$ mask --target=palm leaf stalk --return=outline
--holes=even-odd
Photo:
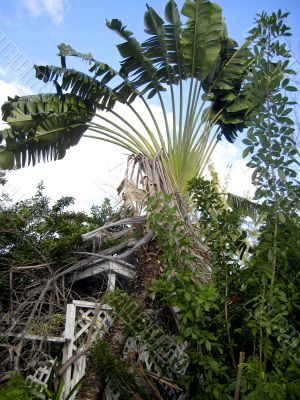
[[[2,107],[3,119],[10,127],[0,133],[0,167],[8,169],[63,158],[67,150],[78,143],[82,136],[103,140],[119,146],[139,156],[139,160],[131,159],[133,166],[139,167],[136,182],[142,169],[157,191],[174,192],[179,214],[186,223],[186,229],[193,233],[193,244],[197,261],[195,267],[195,276],[203,281],[210,278],[209,255],[207,249],[200,241],[198,233],[186,218],[185,206],[180,194],[187,194],[187,184],[190,179],[202,173],[211,153],[219,140],[224,137],[232,143],[243,128],[247,117],[253,109],[245,94],[243,84],[253,57],[245,44],[240,48],[227,34],[220,7],[208,0],[186,0],[181,11],[182,19],[174,0],[167,0],[165,12],[165,21],[149,6],[145,14],[145,30],[148,38],[140,44],[117,18],[107,23],[108,27],[119,34],[124,41],[117,47],[123,59],[118,72],[106,64],[98,61],[90,54],[79,53],[70,46],[63,44],[59,45],[60,66],[35,66],[37,79],[53,83],[57,93],[10,98]],[[147,260],[140,291],[135,294],[143,305],[153,277],[150,272],[157,268],[145,252],[140,258]],[[80,58],[89,64],[88,72],[84,73],[66,67],[70,57]],[[139,209],[143,210],[143,190],[135,190],[125,203],[139,203]],[[162,111],[163,119],[162,125],[148,103],[153,98],[157,98]],[[128,110],[126,117],[116,111],[116,104],[124,105]],[[136,104],[138,98],[150,118],[144,118]],[[114,338],[123,337],[122,327],[116,327]],[[120,186],[121,192],[129,183],[130,176]],[[140,122],[141,129],[135,125],[132,116]],[[171,112],[171,124],[168,119],[169,108]],[[129,216],[127,207],[125,217]]]
[[[44,161],[63,158],[68,148],[77,144],[82,136],[98,139],[116,144],[137,155],[141,154],[153,160],[159,152],[171,186],[175,192],[186,193],[188,180],[202,173],[216,143],[223,137],[232,142],[243,128],[247,117],[253,109],[244,92],[244,81],[254,57],[248,49],[249,40],[238,49],[236,42],[229,38],[220,7],[214,3],[204,0],[186,0],[181,11],[183,22],[174,0],[168,0],[165,9],[165,20],[158,15],[152,7],[148,6],[144,17],[145,31],[149,38],[139,43],[117,18],[106,22],[109,28],[119,34],[124,41],[117,46],[123,59],[118,72],[106,64],[95,60],[91,54],[83,54],[64,44],[58,46],[62,66],[35,66],[37,78],[54,84],[57,93],[11,98],[2,107],[3,119],[10,127],[0,132],[0,167],[5,169],[18,168]],[[88,74],[67,67],[66,58],[77,57],[89,63]],[[154,97],[158,99],[164,122],[163,128],[148,102]],[[131,117],[123,116],[114,109],[117,103],[124,105],[139,122],[142,128],[137,128]],[[149,117],[143,118],[135,103],[139,98]],[[167,118],[171,109],[171,123]]]

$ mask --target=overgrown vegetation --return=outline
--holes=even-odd
[[[30,370],[38,361],[39,357],[43,357],[45,343],[37,349],[34,343],[25,346],[23,350],[24,359],[15,359],[8,352],[8,348],[14,348],[17,344],[12,345],[12,339],[3,336],[10,333],[19,333],[22,328],[27,335],[51,336],[61,336],[63,332],[65,323],[65,310],[66,304],[79,296],[85,295],[93,296],[93,292],[87,288],[77,288],[75,292],[64,273],[79,259],[75,252],[89,252],[93,250],[93,244],[82,241],[81,235],[103,224],[114,212],[107,198],[101,206],[93,207],[90,215],[83,212],[76,212],[68,209],[74,202],[73,197],[65,196],[54,202],[45,194],[43,184],[38,185],[36,194],[30,198],[13,203],[6,193],[7,189],[4,185],[0,203],[0,310],[1,332],[3,343],[0,355],[1,360],[0,369],[1,373],[13,368],[14,359],[18,365],[17,369]],[[54,292],[49,292],[44,289],[48,282],[56,278],[58,276]],[[53,345],[51,349],[52,356],[61,355],[61,347]],[[32,309],[36,309],[36,313],[32,314]]]
[[[120,397],[125,400],[138,399],[150,399],[150,398],[146,390],[139,386],[136,380],[139,374],[137,369],[128,370],[128,364],[116,357],[112,354],[108,344],[104,340],[98,339],[94,346],[93,355],[93,360],[99,368],[102,376],[106,384],[110,384],[111,387],[116,389],[120,393]]]
[[[255,241],[248,236],[243,212],[228,208],[225,196],[219,193],[215,180],[210,182],[200,178],[193,179],[189,184],[194,210],[193,215],[197,217],[200,238],[209,246],[211,254],[210,263],[212,274],[211,280],[207,284],[197,280],[197,260],[193,246],[193,239],[186,230],[186,226],[178,215],[178,209],[171,195],[156,194],[148,203],[149,223],[154,232],[162,270],[161,276],[152,284],[152,292],[160,308],[167,307],[177,310],[178,322],[177,341],[185,344],[185,353],[191,360],[184,376],[173,380],[185,391],[188,399],[298,399],[300,390],[299,277],[300,254],[299,185],[294,167],[298,165],[298,150],[295,145],[293,122],[289,117],[292,103],[284,92],[295,90],[290,85],[288,75],[293,74],[288,65],[289,54],[280,38],[289,35],[288,29],[283,22],[286,16],[280,12],[268,16],[264,13],[258,18],[256,27],[252,31],[258,38],[255,50],[260,56],[253,68],[251,82],[247,89],[251,95],[266,99],[250,125],[245,143],[244,157],[252,155],[247,166],[254,168],[253,181],[256,185],[255,199],[260,203],[259,212],[263,219],[259,228],[259,234]],[[151,349],[154,344],[134,328],[139,319],[135,312],[130,334],[143,337],[143,343]],[[147,321],[144,328],[147,333],[156,322],[145,318],[143,311],[139,318]],[[161,375],[166,374],[166,370],[160,362]],[[169,335],[168,326],[164,325],[164,335]],[[167,349],[155,348],[162,353]]]
[[[178,185],[188,197],[187,203],[178,194],[155,191],[147,203],[147,223],[143,227],[151,239],[151,254],[147,260],[157,271],[142,281],[140,292],[144,297],[141,301],[133,296],[136,282],[128,285],[127,291],[116,290],[108,297],[114,313],[115,327],[95,343],[92,353],[94,362],[105,383],[124,399],[136,399],[279,400],[297,400],[300,392],[300,327],[299,322],[300,252],[299,183],[296,178],[299,155],[294,136],[294,124],[290,116],[294,105],[287,94],[296,90],[290,83],[290,76],[294,74],[289,65],[290,55],[283,40],[290,34],[285,22],[286,15],[279,10],[276,14],[259,14],[250,35],[254,43],[248,75],[242,86],[246,67],[233,69],[234,82],[236,86],[235,103],[224,106],[222,87],[212,88],[212,105],[209,111],[219,115],[235,112],[247,115],[247,135],[243,141],[245,145],[244,155],[253,171],[252,181],[256,185],[256,214],[261,215],[255,241],[247,227],[245,209],[236,202],[229,206],[227,195],[220,192],[216,175],[209,181],[197,176]],[[7,208],[2,201],[0,218],[5,226],[0,237],[3,250],[0,254],[3,270],[1,286],[8,288],[8,271],[20,265],[37,265],[42,257],[47,265],[54,264],[54,269],[68,265],[71,251],[82,248],[80,235],[105,223],[112,212],[109,202],[92,209],[92,216],[65,211],[73,200],[68,197],[62,198],[51,207],[41,185],[35,197]],[[118,21],[114,19],[109,26],[120,32],[132,46],[121,44],[121,50],[132,57],[142,51]],[[198,89],[191,87],[195,103],[187,106],[193,117],[187,116],[187,135],[191,138],[196,127],[197,95]],[[67,86],[69,77],[66,70],[45,67],[42,77],[52,80],[63,74],[63,84]],[[92,71],[99,67],[95,60],[68,47],[60,47],[62,62],[71,55],[87,59],[93,64]],[[137,85],[147,84],[148,97],[161,90],[148,74],[137,77]],[[140,62],[126,57],[122,67],[128,77],[141,67]],[[161,22],[150,7],[145,17],[151,35]],[[177,163],[170,164],[164,159],[165,170],[177,172],[175,183],[180,176]],[[233,43],[227,38],[226,59],[219,59],[220,64],[229,62],[227,56],[233,54]],[[245,124],[243,118],[234,126],[227,120],[232,135]],[[144,43],[149,56],[157,53],[153,43],[148,41]],[[175,27],[176,7],[171,0],[168,7],[175,13],[168,17]],[[2,302],[8,308],[13,302],[4,289]],[[189,18],[193,2],[188,1],[183,11]],[[178,72],[172,63],[172,73],[164,83],[170,83]],[[10,161],[19,165],[26,162],[14,154]],[[129,84],[127,97],[136,95],[136,88]],[[130,229],[128,219],[113,225]],[[118,336],[117,351],[111,347],[113,335]],[[229,77],[224,90],[235,90]],[[141,196],[141,190],[135,187],[131,198]],[[42,149],[28,148],[29,157]],[[195,22],[191,17],[187,29],[193,29]],[[106,64],[101,74],[112,72]],[[205,80],[215,78],[216,69],[211,76],[205,75]],[[153,157],[156,151],[150,148],[148,156]],[[50,322],[55,325],[55,312],[51,309],[53,318]],[[244,201],[253,211],[255,204]],[[20,287],[25,283],[22,276],[18,283]],[[16,389],[24,390],[21,380]],[[143,191],[141,205],[147,196]],[[116,101],[112,97],[100,101]],[[222,126],[222,119],[213,121]],[[151,364],[151,370],[145,368],[146,363]],[[212,6],[217,16],[219,8]],[[244,58],[250,61],[248,51]],[[148,171],[143,163],[145,177]],[[33,326],[26,324],[27,332]],[[118,89],[125,91],[123,83]],[[143,242],[144,249],[150,242]]]
[[[63,392],[64,383],[62,379],[57,383],[54,380],[54,373],[51,374],[48,380],[47,385],[42,385],[32,380],[26,379],[19,373],[13,372],[11,378],[7,384],[0,390],[0,400],[36,400],[48,398],[46,399],[51,400],[61,400],[62,390]],[[73,395],[81,384],[81,379],[64,399],[67,400],[71,400]]]

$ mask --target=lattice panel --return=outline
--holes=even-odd
[[[136,359],[133,361],[137,364],[141,363],[146,370],[153,372],[161,376],[161,369],[160,367],[161,361],[157,355],[150,355],[146,344],[138,337],[129,337],[125,344],[123,352],[123,358],[126,360],[134,354]],[[173,360],[176,373],[172,371],[168,374],[165,373],[165,378],[170,378],[171,382],[174,375],[182,375],[185,373],[188,366],[188,359],[185,353],[186,346],[183,344],[178,346],[170,336],[166,339],[170,344],[168,351],[165,355],[165,360]],[[181,398],[181,392],[166,384],[160,383],[160,388],[162,393],[165,397],[164,398],[177,400]],[[104,400],[118,400],[121,394],[114,392],[109,383],[105,389]]]
[[[134,354],[135,358],[134,362],[137,364],[142,364],[145,369],[158,375],[173,380],[174,376],[184,375],[188,366],[189,359],[185,353],[186,346],[184,344],[178,345],[172,337],[164,337],[164,340],[158,341],[157,347],[151,346],[155,350],[151,352],[148,351],[147,344],[144,340],[139,337],[129,337],[126,342],[123,352],[123,357],[125,360]],[[160,384],[162,390],[169,399],[178,399],[181,393],[166,384]],[[167,347],[160,348],[160,343],[169,343]],[[169,368],[171,363],[171,368]]]
[[[105,389],[104,398],[104,400],[116,400],[120,399],[120,394],[117,392],[113,391],[113,390],[110,385],[110,383],[109,382]]]
[[[89,330],[90,324],[94,316],[94,309],[82,309],[77,307],[77,313],[75,324],[75,329],[73,343],[73,353],[75,354],[85,341]],[[102,336],[107,330],[111,322],[111,318],[106,310],[102,310],[99,314],[96,323],[94,333],[94,338],[98,335]]]
[[[185,352],[186,344],[177,344],[173,338],[167,336],[162,342],[169,343],[168,347],[160,348],[160,344],[158,341],[157,346],[152,346],[153,350],[151,356],[147,347],[147,343],[145,343],[145,339],[141,339],[140,337],[129,337],[124,347],[123,354],[124,359],[127,359],[128,353],[133,352],[137,354],[136,359],[136,363],[142,363],[147,370],[158,373],[161,371],[161,367],[166,367],[171,361],[172,365],[171,373],[177,375],[184,375],[188,366],[188,362],[189,360]]]
[[[73,304],[69,304],[67,307],[66,326],[65,336],[68,341],[64,346],[63,357],[63,363],[64,363],[84,347],[87,337],[89,328],[94,316],[94,312],[95,304],[87,302],[73,301]],[[84,375],[86,366],[86,356],[84,355],[75,361],[67,370],[64,377],[65,385],[64,398],[71,390]],[[111,313],[111,309],[104,305],[97,318],[95,329],[93,335],[93,339],[97,336],[102,336],[108,329],[112,322]],[[74,399],[75,395],[71,398]]]
[[[46,399],[43,393],[43,389],[41,386],[47,387],[47,382],[51,373],[52,368],[55,361],[51,360],[52,361],[48,361],[47,365],[39,367],[35,372],[34,375],[28,375],[26,379],[27,379],[28,384],[33,386],[36,390],[38,397],[42,399]],[[38,384],[38,386],[36,385],[34,384]]]

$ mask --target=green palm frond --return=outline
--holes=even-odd
[[[203,89],[212,101],[211,119],[220,112],[218,123],[221,128],[223,134],[229,142],[233,142],[237,136],[237,132],[245,128],[245,121],[248,113],[252,111],[254,104],[244,95],[242,86],[246,74],[254,58],[248,47],[250,41],[246,41],[239,49],[237,43],[233,40],[225,36],[222,45],[221,51],[215,67],[203,82]]]
[[[175,43],[176,37],[174,37],[174,29],[167,27],[163,19],[157,14],[153,8],[148,6],[148,9],[144,16],[145,32],[151,36],[151,38],[143,42],[142,46],[145,56],[149,58],[156,67],[157,71],[156,75],[159,82],[169,84],[177,84],[179,80],[178,69],[173,68],[172,61],[173,52],[176,51],[176,47]]]
[[[118,19],[109,20],[106,25],[121,36],[123,42],[117,46],[123,59],[117,71],[107,64],[97,60],[89,53],[78,52],[72,47],[63,43],[58,46],[61,66],[35,66],[37,78],[54,84],[57,94],[10,99],[2,108],[4,120],[10,125],[10,129],[1,132],[1,164],[3,168],[22,167],[26,164],[63,157],[69,147],[76,144],[88,129],[87,136],[114,143],[136,154],[141,154],[152,159],[159,153],[173,189],[186,193],[188,180],[202,173],[219,139],[223,137],[232,142],[243,127],[246,119],[253,106],[244,89],[244,81],[253,57],[248,48],[248,42],[238,49],[235,40],[229,39],[220,6],[207,0],[186,0],[181,11],[182,21],[175,0],[166,0],[165,19],[159,16],[153,8],[148,6],[144,18],[145,28],[148,38],[140,43],[134,37]],[[165,124],[159,123],[147,101],[157,95]],[[80,58],[89,65],[87,74],[66,66],[72,57]],[[135,99],[140,100],[151,121],[151,126],[135,106]],[[125,105],[129,111],[126,117],[117,113],[114,106],[118,103]],[[171,125],[167,113],[171,109],[172,117]],[[140,127],[133,121],[132,116],[139,121]]]
[[[143,95],[147,94],[147,98],[151,98],[160,92],[166,89],[157,81],[157,71],[151,62],[151,60],[145,55],[139,42],[135,39],[130,31],[126,30],[126,27],[122,25],[121,21],[117,19],[112,20],[107,22],[107,26],[112,30],[119,34],[126,41],[117,46],[120,53],[124,60],[121,64],[120,74],[132,79],[131,80],[135,87],[140,88],[142,87],[141,91]]]
[[[64,157],[67,149],[77,144],[87,128],[86,123],[91,120],[95,112],[93,106],[86,102],[80,98],[70,95],[58,95],[40,94],[35,96],[27,96],[21,97],[17,96],[2,106],[3,120],[7,122],[10,128],[0,131],[0,143],[5,142],[5,146],[0,145],[0,167],[4,169],[19,168],[32,164],[33,165],[41,161],[48,161],[60,159]]]
[[[185,79],[183,64],[183,48],[181,39],[182,35],[182,24],[177,6],[174,0],[169,0],[166,5],[165,10],[165,16],[167,23],[165,27],[167,41],[168,53],[168,62],[172,66],[174,73],[178,76],[179,80]]]
[[[59,83],[60,88],[76,96],[94,103],[100,109],[112,109],[117,100],[123,102],[122,98],[118,97],[116,93],[107,86],[86,74],[73,69],[69,69],[53,66],[39,66],[35,65],[36,73],[36,77],[44,82],[56,82],[61,77],[61,83]]]
[[[254,219],[254,220],[258,220],[260,216],[261,210],[261,208],[259,204],[252,201],[244,197],[239,196],[231,193],[227,193],[227,203],[231,208],[241,212],[243,215],[248,216]]]
[[[182,35],[184,66],[185,71],[188,76],[195,77],[201,81],[205,79],[215,64],[221,49],[221,43],[224,27],[224,25],[221,8],[216,4],[205,0],[186,0],[181,11],[188,19]]]

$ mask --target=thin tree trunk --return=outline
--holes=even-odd
[[[241,364],[243,363],[245,358],[245,354],[244,352],[240,352],[239,359],[238,373],[237,378],[235,392],[234,396],[234,400],[239,400],[240,396],[240,392],[242,380],[243,369]]]

